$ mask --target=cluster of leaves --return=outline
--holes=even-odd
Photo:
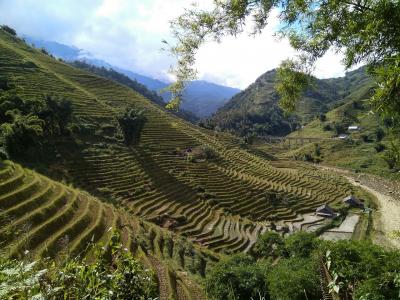
[[[67,134],[67,126],[72,118],[72,107],[70,101],[51,95],[47,95],[40,98],[23,98],[17,94],[17,89],[4,78],[0,78],[0,123],[1,121],[0,131],[1,135],[0,142],[5,153],[7,153],[11,156],[17,156],[26,152],[28,148],[38,146],[45,141],[48,137]]]
[[[92,246],[95,255],[91,262],[75,258],[68,258],[62,263],[46,260],[31,262],[32,263],[2,258],[0,262],[0,299],[7,299],[132,299],[140,300],[147,299],[157,299],[157,286],[153,274],[133,258],[131,254],[122,247],[119,235],[114,233],[109,244],[104,247],[98,246]]]
[[[329,242],[320,240],[312,233],[298,232],[284,239],[278,232],[270,231],[260,236],[249,255],[242,254],[224,259],[215,265],[207,275],[206,280],[206,288],[209,296],[214,299],[321,299],[320,274],[319,270],[322,256],[329,252],[329,256],[326,260],[333,279],[329,286],[345,299],[394,299],[399,296],[400,288],[400,251],[389,251],[365,241],[347,241]]]
[[[208,146],[204,145],[200,145],[202,146],[197,146],[190,150],[192,151],[186,153],[186,157],[188,161],[194,162],[198,160],[213,160],[218,158],[218,153]]]
[[[284,240],[278,233],[270,231],[260,237],[249,255],[242,254],[225,259],[218,263],[209,273],[206,278],[206,288],[211,299],[304,299],[306,292],[308,299],[320,299],[320,291],[317,260],[313,253],[318,245],[314,235],[305,233],[298,233]]]
[[[139,143],[142,131],[147,120],[145,116],[143,111],[132,108],[127,108],[121,113],[117,117],[118,122],[123,133],[125,144],[129,146],[135,145]]]

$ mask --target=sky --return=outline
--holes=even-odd
[[[172,41],[169,25],[169,21],[180,15],[195,0],[0,0],[0,24],[7,24],[17,30],[18,34],[71,45],[88,51],[96,58],[102,59],[113,65],[165,81],[173,79],[168,72],[175,59],[162,50],[162,40]],[[246,32],[235,38],[231,37],[224,38],[221,43],[209,42],[202,46],[197,56],[196,68],[200,79],[220,84],[243,89],[253,82],[262,74],[278,66],[281,61],[296,54],[286,39],[280,40],[273,35],[279,24],[276,13],[272,13],[268,25],[260,35],[251,38]],[[342,58],[340,54],[330,52],[318,61],[314,75],[320,78],[340,77],[344,75],[344,69],[340,62]],[[212,0],[196,0],[201,8],[212,7]]]

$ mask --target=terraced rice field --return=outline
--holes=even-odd
[[[66,146],[67,141],[61,141],[56,151],[58,162],[68,173],[66,180],[81,188],[119,205],[131,214],[142,217],[189,238],[196,243],[216,252],[236,252],[249,250],[261,232],[268,230],[273,222],[281,226],[303,221],[302,215],[311,212],[321,204],[338,202],[352,191],[352,187],[345,181],[337,177],[299,167],[290,169],[275,166],[263,157],[246,151],[238,140],[226,134],[212,132],[183,121],[124,86],[71,67],[5,36],[0,36],[0,58],[1,74],[9,77],[19,89],[19,93],[27,97],[36,97],[44,92],[56,94],[70,99],[81,128],[76,137],[79,141],[79,147]],[[124,147],[115,117],[118,110],[127,106],[144,109],[148,120],[143,131],[140,144],[131,148]],[[207,146],[217,153],[219,159],[194,162],[189,162],[176,153],[177,147],[182,150],[198,146]],[[85,211],[76,199],[76,207],[82,215]],[[106,125],[115,129],[111,133],[101,129]],[[60,195],[60,204],[66,196],[73,199],[74,195]],[[277,195],[278,201],[271,201],[270,194]],[[73,212],[74,206],[65,210]],[[110,213],[106,208],[103,214]]]
[[[57,257],[61,255],[80,256],[90,255],[89,243],[106,243],[111,236],[111,228],[119,231],[125,247],[138,257],[147,265],[155,271],[159,280],[161,299],[169,299],[179,292],[182,299],[202,299],[203,295],[199,291],[197,284],[186,276],[178,276],[176,271],[187,269],[192,270],[194,274],[204,275],[208,263],[212,257],[205,254],[188,242],[184,242],[168,232],[114,208],[81,191],[63,185],[11,162],[7,161],[0,164],[0,250],[10,257],[17,257],[29,255],[33,258],[44,257]]]

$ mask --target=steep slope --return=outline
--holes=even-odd
[[[103,60],[94,58],[93,55],[86,51],[75,47],[55,42],[36,39],[25,35],[24,38],[28,43],[33,45],[37,48],[43,48],[56,57],[70,62],[79,61],[101,68],[112,69],[126,76],[151,90],[150,92],[157,93],[168,86],[168,83],[118,67],[111,65]],[[202,118],[209,117],[229,99],[240,91],[239,89],[224,86],[205,81],[198,81],[190,82],[185,90],[182,109],[194,114],[198,118]],[[188,120],[194,121],[196,120],[184,111],[180,115]],[[163,101],[169,101],[170,97],[169,93],[162,93]],[[135,90],[148,98],[149,92],[141,93],[142,87]],[[152,101],[155,97],[151,96]]]
[[[73,66],[87,71],[108,79],[113,80],[119,83],[127,86],[131,88],[138,93],[164,108],[165,103],[162,97],[155,92],[150,90],[144,85],[134,80],[123,74],[116,71],[111,68],[99,67],[89,64],[83,61],[75,61],[70,64]],[[192,113],[184,109],[180,109],[182,110],[172,112],[182,118],[186,120],[194,123],[198,121],[198,117]]]
[[[259,233],[269,229],[272,221],[282,226],[293,221],[301,222],[303,214],[311,212],[322,203],[337,203],[353,189],[348,183],[337,177],[304,168],[299,164],[288,167],[275,167],[271,162],[249,152],[242,148],[238,140],[226,134],[218,134],[195,126],[172,115],[127,87],[64,64],[22,43],[17,39],[0,30],[0,57],[1,75],[6,76],[18,87],[18,92],[25,97],[41,97],[43,93],[54,94],[65,97],[72,102],[77,127],[70,137],[56,139],[52,148],[46,149],[46,157],[29,163],[36,168],[72,183],[122,207],[133,214],[141,216],[173,231],[189,237],[195,242],[218,252],[228,252],[247,251],[255,241]],[[116,116],[121,109],[128,106],[144,110],[148,121],[145,125],[140,144],[129,148],[124,145]],[[185,159],[182,154],[185,149],[200,147],[207,147],[217,158],[193,161]]]
[[[304,138],[309,137],[319,139],[313,144],[309,144],[287,152],[281,155],[288,157],[294,157],[297,159],[302,159],[307,155],[315,158],[323,163],[352,169],[361,172],[369,172],[389,178],[398,179],[400,174],[390,169],[386,159],[391,144],[391,140],[397,138],[389,134],[390,130],[386,130],[392,121],[389,119],[383,119],[376,114],[371,113],[371,108],[368,101],[373,86],[371,82],[360,82],[357,89],[344,98],[345,104],[341,105],[327,113],[325,118],[321,119],[317,119],[307,125],[303,128],[290,134],[289,138]],[[320,155],[315,156],[315,143],[318,143]],[[354,131],[348,130],[348,126],[358,126],[359,130]],[[339,139],[337,135],[341,135],[347,139]]]
[[[365,72],[365,68],[361,68],[355,71],[347,73],[345,77],[322,80],[316,79],[311,87],[304,95],[297,105],[296,112],[289,117],[285,117],[278,105],[279,98],[274,88],[276,75],[276,70],[269,71],[261,76],[251,85],[245,90],[235,96],[221,108],[217,112],[211,119],[213,124],[224,130],[229,131],[244,136],[251,134],[264,135],[285,135],[296,129],[300,124],[304,124],[311,121],[320,114],[328,112],[335,104],[349,94],[361,84],[369,80]]]
[[[191,274],[203,276],[211,257],[188,242],[166,231],[100,201],[86,193],[64,185],[9,161],[0,162],[0,250],[8,256],[15,257],[23,254],[26,259],[28,251],[31,258],[44,257],[57,257],[67,254],[72,256],[79,255],[91,255],[88,251],[90,243],[100,243],[107,244],[112,232],[111,228],[119,232],[124,246],[147,265],[154,270],[158,277],[160,292],[160,299],[167,299],[176,298],[179,286],[185,291],[182,299],[203,299],[204,297],[196,283],[188,276],[178,276],[179,272],[196,263],[196,267],[190,268]]]

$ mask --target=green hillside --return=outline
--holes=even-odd
[[[287,137],[294,138],[306,138],[308,137],[320,139],[311,144],[308,144],[303,147],[294,147],[289,151],[285,151],[282,156],[303,160],[304,156],[313,157],[319,162],[355,170],[358,172],[367,172],[395,179],[399,179],[395,168],[391,168],[387,160],[388,154],[393,137],[390,133],[391,119],[385,119],[371,112],[372,111],[368,101],[370,95],[371,83],[365,82],[359,84],[358,88],[343,99],[344,104],[326,113],[325,118],[317,118],[305,126],[301,129],[292,133]],[[348,126],[358,126],[359,130],[354,131],[348,130]],[[320,154],[316,156],[315,149],[317,143]],[[337,137],[340,135],[345,136],[342,140]]]
[[[301,163],[288,163],[271,160],[272,156],[247,148],[240,140],[226,133],[219,133],[198,127],[175,116],[126,86],[73,67],[27,45],[17,38],[0,30],[0,76],[6,78],[21,99],[41,99],[46,95],[54,95],[71,101],[73,115],[68,134],[48,136],[48,142],[32,147],[23,144],[23,153],[12,158],[22,165],[36,171],[30,171],[8,161],[2,164],[0,172],[0,213],[3,223],[11,215],[12,222],[1,229],[1,244],[9,255],[14,256],[28,248],[37,256],[44,255],[57,256],[59,238],[68,235],[71,252],[76,253],[83,249],[88,241],[105,241],[109,238],[108,227],[120,228],[127,246],[135,253],[142,250],[144,262],[153,267],[158,274],[161,299],[202,299],[201,293],[196,287],[212,262],[227,254],[250,251],[261,233],[274,229],[282,235],[292,232],[295,228],[306,229],[321,219],[311,221],[305,215],[314,212],[317,207],[325,203],[341,209],[343,196],[360,192],[341,177],[317,170]],[[128,107],[144,112],[146,119],[139,144],[127,147],[116,117]],[[25,228],[24,224],[29,224],[27,231],[12,234],[15,226]],[[46,178],[39,173],[76,187],[71,188]],[[132,235],[140,246],[135,248]]]
[[[220,109],[211,119],[211,123],[225,131],[228,131],[242,136],[253,135],[264,135],[283,136],[293,131],[302,124],[306,124],[313,120],[316,116],[327,112],[344,100],[345,97],[370,81],[365,72],[365,68],[361,68],[357,70],[347,73],[345,77],[320,80],[316,78],[313,82],[312,87],[308,89],[298,103],[295,113],[289,116],[285,116],[278,105],[279,98],[275,90],[276,70],[269,71],[259,77],[255,82],[242,92],[236,95]]]
[[[0,231],[0,250],[7,255],[13,257],[27,257],[23,254],[27,249],[31,258],[51,257],[56,258],[66,253],[73,257],[77,255],[88,255],[88,243],[97,243],[108,244],[112,232],[110,228],[119,231],[123,245],[128,249],[146,265],[156,272],[160,285],[160,299],[168,299],[169,296],[174,297],[178,292],[183,294],[184,299],[200,299],[204,297],[196,283],[187,276],[177,275],[179,270],[191,270],[192,277],[204,275],[208,263],[216,259],[200,250],[189,242],[169,232],[113,207],[100,201],[86,193],[51,180],[35,172],[23,168],[19,165],[6,160],[0,167],[0,221],[2,225]]]
[[[343,189],[341,180],[316,179],[300,169],[287,169],[275,168],[267,161],[240,148],[239,141],[223,134],[216,136],[211,132],[194,126],[166,112],[130,89],[116,83],[73,68],[23,44],[2,33],[1,40],[1,56],[2,74],[12,79],[20,94],[29,97],[36,97],[45,92],[63,96],[71,100],[80,129],[77,134],[54,142],[54,149],[49,150],[45,160],[31,165],[59,179],[65,180],[125,207],[133,213],[153,220],[163,214],[176,221],[174,231],[187,235],[203,245],[218,251],[225,249],[232,251],[244,250],[251,246],[259,232],[267,229],[271,220],[294,220],[301,217],[301,213],[311,211],[321,203],[337,201],[350,191],[350,185]],[[145,126],[139,146],[128,148],[123,144],[115,116],[119,108],[131,106],[145,110],[148,121]],[[216,153],[217,159],[190,162],[182,158],[179,149],[194,148],[198,146],[207,147]],[[283,195],[284,203],[271,203],[266,192]]]

